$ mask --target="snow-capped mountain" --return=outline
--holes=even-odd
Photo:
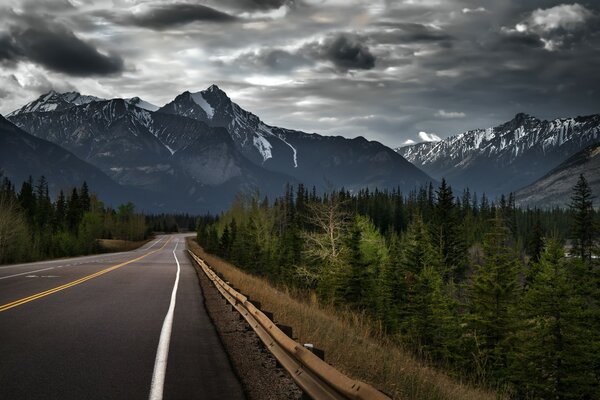
[[[62,146],[84,160],[98,167],[120,184],[154,192],[158,196],[163,194],[176,195],[190,211],[220,210],[225,208],[238,191],[258,188],[264,196],[280,196],[286,183],[303,183],[321,190],[342,187],[351,190],[367,187],[400,188],[407,191],[429,182],[430,178],[391,149],[377,142],[370,142],[363,138],[350,139],[309,134],[266,125],[256,115],[244,110],[229,99],[225,93],[214,85],[200,93],[185,92],[157,111],[152,111],[152,105],[137,98],[88,101],[78,105],[68,101],[64,94],[49,93],[10,115],[9,119],[16,125],[34,135]]]
[[[551,171],[535,182],[520,190],[515,193],[515,197],[518,204],[524,206],[552,207],[556,206],[563,207],[567,206],[570,202],[573,188],[576,184],[580,175],[584,176],[588,182],[593,194],[600,194],[600,144],[597,143],[582,150],[569,158]],[[599,204],[596,198],[594,207],[598,208]]]
[[[452,184],[458,187],[469,187],[473,190],[493,195],[514,191],[536,180],[570,156],[590,145],[600,141],[600,115],[571,118],[562,118],[549,121],[543,121],[529,115],[519,113],[512,120],[496,127],[469,131],[436,142],[420,143],[399,148],[396,150],[408,160],[435,178],[445,177]]]
[[[79,105],[91,103],[91,102],[105,100],[94,96],[81,95],[79,92],[73,92],[59,93],[53,90],[43,95],[42,95],[37,99],[27,104],[21,108],[8,114],[7,117],[15,116],[23,113],[42,112],[61,111]]]
[[[148,111],[131,101],[120,99],[93,102],[49,112],[22,112],[10,117],[11,121],[36,136],[60,145],[99,168],[120,184],[151,192],[153,197],[161,198],[165,209],[195,211],[218,210],[226,206],[237,191],[258,187],[266,194],[272,195],[279,194],[287,182],[296,182],[292,178],[257,167],[239,153],[225,128],[212,128],[200,121],[179,116]]]
[[[105,101],[106,99],[88,95],[83,95],[77,92],[71,92],[59,93],[53,90],[42,95],[37,99],[14,111],[8,114],[7,117],[12,117],[20,114],[36,112],[40,112],[61,111],[73,107],[100,101]],[[161,108],[138,97],[124,99],[124,101],[134,106],[150,111],[156,111]]]
[[[350,139],[313,134],[271,126],[261,121],[259,117],[245,110],[233,101],[217,85],[212,85],[206,90],[194,93],[184,92],[157,112],[179,115],[205,122],[209,126],[226,128],[239,151],[253,163],[268,170],[289,175],[302,182],[324,189],[330,186],[347,188],[351,190],[367,187],[400,187],[407,191],[432,180],[425,174],[416,168],[389,148],[379,143],[362,138]]]

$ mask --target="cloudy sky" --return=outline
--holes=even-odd
[[[2,0],[0,7],[0,113],[6,114],[51,89],[78,92],[109,98],[138,96],[160,106],[185,90],[199,91],[214,83],[227,92],[232,99],[270,124],[330,135],[363,136],[392,146],[453,135],[468,129],[489,127],[510,119],[518,112],[525,112],[544,119],[600,113],[600,1],[582,0],[575,3],[545,0],[233,0],[196,1],[112,0]]]

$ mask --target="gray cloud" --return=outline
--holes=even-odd
[[[124,67],[123,59],[115,55],[106,55],[101,53],[92,45],[78,38],[73,32],[58,24],[48,24],[39,20],[35,20],[28,26],[13,26],[0,40],[0,60],[7,62],[14,62],[25,60],[33,62],[51,70],[75,76],[108,75],[121,72]]]
[[[299,51],[300,54],[304,53],[314,58],[329,61],[339,70],[344,71],[362,69],[366,70],[374,68],[375,64],[376,58],[371,52],[369,48],[359,36],[341,33],[336,35],[327,37],[321,42],[315,42],[307,45]]]
[[[154,6],[138,15],[138,14],[131,15],[126,21],[139,26],[156,29],[165,29],[170,27],[184,25],[190,23],[199,21],[210,22],[227,22],[236,21],[236,17],[213,8],[198,4],[176,3],[172,4]]]
[[[410,42],[429,42],[450,43],[453,39],[453,37],[440,29],[436,29],[427,25],[416,23],[390,23],[389,22],[379,24],[387,30],[373,33],[371,36],[375,41],[381,44],[390,44]]]

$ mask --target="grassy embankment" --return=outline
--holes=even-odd
[[[425,365],[384,335],[376,332],[372,325],[372,321],[359,313],[353,312],[343,312],[330,306],[319,304],[315,296],[302,300],[288,290],[279,290],[264,280],[246,273],[229,263],[215,256],[208,254],[192,239],[187,239],[188,248],[224,275],[227,280],[251,298],[259,301],[264,309],[273,312],[277,323],[293,326],[294,334],[301,343],[312,343],[317,347],[325,350],[326,361],[349,376],[369,383],[397,399],[467,399],[477,400],[502,398],[497,393],[480,389],[458,382],[445,374]]]

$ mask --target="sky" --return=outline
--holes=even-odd
[[[216,83],[233,100],[271,125],[328,135],[361,136],[395,147],[408,143],[435,140],[468,130],[498,125],[523,112],[545,119],[600,113],[600,0],[565,2],[544,0],[261,0],[168,1],[140,0],[1,0],[0,5],[0,114],[6,114],[50,90],[71,91],[107,98],[138,96],[160,107],[184,91],[196,92]]]

